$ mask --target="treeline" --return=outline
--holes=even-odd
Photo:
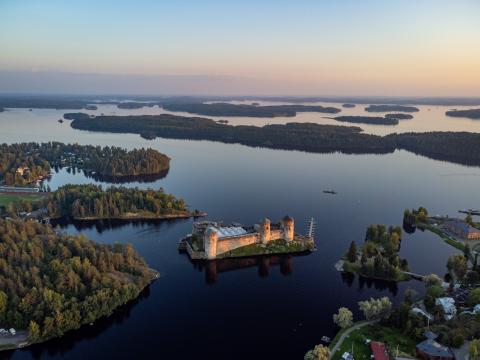
[[[102,219],[125,218],[146,218],[178,216],[189,216],[190,214],[183,199],[178,199],[172,195],[164,192],[163,189],[157,190],[143,190],[136,188],[117,187],[113,186],[104,189],[100,186],[88,184],[86,185],[66,185],[53,192],[43,201],[42,206],[46,208],[48,216],[52,218],[71,217],[78,219]]]
[[[344,122],[356,123],[360,123],[376,125],[397,125],[399,122],[397,118],[393,118],[385,116],[386,117],[366,116],[338,116],[333,118],[337,121]]]
[[[400,105],[394,105],[382,104],[380,105],[370,105],[364,109],[366,110],[364,111],[371,112],[418,112],[419,110],[417,107]]]
[[[169,103],[160,105],[165,109],[171,111],[176,111],[187,112],[207,116],[234,116],[257,117],[295,117],[297,112],[309,112],[332,113],[337,113],[341,111],[340,109],[332,107],[325,107],[318,105],[272,105],[262,106],[242,104],[220,103]]]
[[[140,292],[152,279],[154,275],[143,260],[130,245],[112,245],[97,244],[81,236],[64,235],[54,231],[50,226],[31,221],[10,221],[0,220],[0,323],[6,328],[29,329],[29,342],[37,342],[62,335],[66,332],[92,322],[101,317],[111,314],[115,308],[137,297]]]
[[[147,138],[163,137],[168,138],[218,141],[226,143],[238,143],[251,146],[324,153],[329,152],[358,153],[390,153],[397,149],[404,149],[434,159],[475,166],[480,166],[480,134],[463,132],[437,132],[392,134],[385,136],[379,136],[362,133],[362,129],[358,127],[352,127],[306,123],[291,123],[283,125],[267,125],[262,127],[250,126],[234,126],[218,123],[210,119],[194,117],[184,117],[167,114],[155,115],[125,116],[100,116],[92,118],[88,116],[77,114],[70,125],[76,129],[95,131],[105,131],[119,133],[135,133]]]
[[[398,254],[400,247],[402,232],[400,227],[388,227],[381,225],[370,225],[367,229],[364,243],[358,252],[356,243],[352,242],[345,258],[344,270],[358,273],[364,276],[397,281],[409,278],[401,272],[409,270],[407,259],[401,259]]]
[[[448,111],[446,112],[446,116],[455,117],[460,117],[472,119],[480,119],[480,109],[469,109],[465,110],[454,110]]]
[[[72,166],[102,176],[118,179],[129,177],[158,174],[166,171],[169,167],[170,158],[153,149],[134,149],[129,151],[119,147],[104,147],[88,145],[66,144],[57,142],[39,143],[0,144],[0,181],[4,181],[6,185],[25,185],[49,176],[51,167]]]

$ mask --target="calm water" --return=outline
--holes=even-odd
[[[162,275],[138,301],[121,309],[109,318],[50,342],[7,354],[14,359],[47,358],[135,358],[188,359],[192,358],[225,359],[302,359],[305,352],[319,342],[322,335],[334,336],[332,314],[341,306],[349,306],[360,320],[356,302],[374,296],[389,296],[397,303],[408,286],[423,291],[423,285],[415,280],[398,285],[364,280],[339,274],[333,266],[352,240],[362,242],[366,228],[370,223],[401,224],[404,208],[426,206],[433,213],[456,215],[456,209],[480,207],[479,179],[480,169],[431,160],[401,150],[387,155],[314,154],[254,148],[203,141],[145,140],[136,135],[90,133],[71,129],[68,122],[60,124],[56,121],[64,112],[52,110],[12,110],[0,114],[0,142],[37,141],[52,140],[85,144],[115,145],[131,148],[149,145],[173,158],[168,176],[151,183],[132,183],[127,186],[160,187],[186,200],[190,206],[207,211],[210,219],[254,223],[266,215],[275,221],[287,213],[296,219],[296,231],[305,233],[307,220],[313,215],[319,224],[316,239],[318,251],[307,256],[290,256],[246,259],[205,264],[192,263],[186,256],[177,253],[177,241],[191,229],[191,220],[168,221],[152,223],[96,223],[67,225],[65,231],[82,234],[103,243],[128,242]],[[407,258],[413,271],[444,275],[447,257],[456,251],[431,234],[418,232],[404,235],[401,246],[401,255]],[[63,169],[50,180],[52,189],[67,183],[95,182],[78,174],[72,175]],[[125,111],[111,107],[117,114],[159,112],[158,108]],[[339,191],[337,196],[322,194],[327,187]],[[468,126],[480,129],[480,122]],[[455,130],[473,130],[467,126]],[[464,120],[453,119],[457,125]],[[99,112],[109,113],[104,107]]]

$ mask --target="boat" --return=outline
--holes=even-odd
[[[327,190],[323,190],[323,193],[330,194],[334,195],[338,193],[337,192],[333,190],[329,189],[325,189]]]
[[[327,336],[322,336],[321,341],[326,343],[330,343],[331,342],[331,338]]]

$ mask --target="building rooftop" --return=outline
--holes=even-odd
[[[447,222],[448,226],[452,226],[464,232],[469,233],[480,233],[480,229],[475,228],[463,221],[459,220],[452,220]]]
[[[228,237],[239,236],[247,233],[247,231],[245,228],[236,226],[231,226],[227,227],[217,227],[216,230],[218,234],[218,239]]]
[[[416,345],[417,349],[433,357],[438,357],[453,358],[453,354],[449,348],[436,342],[437,341],[430,339],[428,339]]]
[[[373,340],[370,344],[371,349],[375,360],[389,360],[389,357],[384,344],[379,342],[375,342]]]

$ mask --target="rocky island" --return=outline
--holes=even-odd
[[[192,233],[188,235],[180,241],[179,250],[187,252],[191,259],[196,260],[209,260],[271,254],[294,253],[309,252],[315,250],[315,244],[313,239],[308,237],[299,235],[294,233],[294,220],[290,217],[286,216],[280,222],[273,224],[266,218],[259,224],[251,226],[244,226],[240,224],[236,224],[225,225],[220,222],[209,221],[197,222],[193,223]]]

